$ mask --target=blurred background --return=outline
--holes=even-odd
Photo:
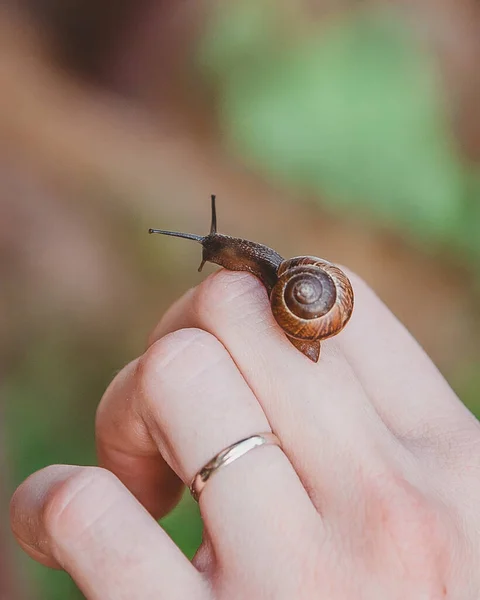
[[[135,0],[3,0],[0,7],[0,338],[1,445],[0,599],[81,599],[69,576],[35,565],[13,545],[8,524],[8,500],[15,487],[32,472],[51,463],[95,464],[93,420],[98,400],[118,369],[143,351],[147,335],[169,304],[206,275],[197,273],[201,250],[196,244],[147,235],[148,226],[203,233],[209,231],[209,194],[217,193],[220,231],[268,244],[285,256],[315,254],[349,266],[365,279],[422,344],[464,402],[480,415],[480,5],[474,0],[235,0],[212,2]],[[201,540],[201,524],[194,503],[186,496],[177,509],[161,523],[190,557]]]

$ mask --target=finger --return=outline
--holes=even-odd
[[[159,452],[156,441],[152,437],[148,425],[138,414],[139,380],[138,374],[141,368],[138,358],[125,367],[109,385],[97,410],[96,427],[97,454],[100,465],[111,470],[157,520],[168,513],[180,500],[184,486],[181,480],[165,461]],[[121,418],[117,418],[117,411],[111,412],[111,406],[122,406]]]
[[[127,431],[146,428],[167,462],[186,484],[190,484],[196,473],[220,451],[246,437],[271,430],[260,406],[225,349],[215,338],[200,330],[181,330],[159,340],[141,357],[134,372],[122,379],[124,388],[116,387],[104,396],[97,418],[98,443],[101,448],[104,439],[117,438],[120,446]],[[200,497],[200,509],[216,556],[230,566],[237,564],[259,571],[260,565],[255,557],[290,552],[293,546],[285,547],[285,539],[301,541],[300,536],[319,528],[318,516],[289,461],[278,447],[264,446],[250,452],[230,465],[221,468],[207,483]]]
[[[48,566],[55,566],[66,569],[89,600],[104,600],[108,598],[183,599],[191,597],[207,598],[206,585],[202,577],[152,518],[115,477],[106,470],[90,467],[52,466],[36,473],[27,479],[16,491],[11,501],[11,520],[13,532],[21,545],[34,559]]]
[[[354,274],[349,274],[356,291],[356,316],[338,339],[338,345],[351,365],[367,394],[388,426],[400,439],[412,441],[440,428],[461,429],[469,428],[477,432],[477,421],[460,401],[431,360],[412,336],[368,286]]]
[[[150,341],[180,327],[199,327],[215,335],[226,347],[262,406],[274,430],[281,435],[285,450],[316,506],[323,512],[327,503],[337,506],[340,496],[354,494],[360,471],[367,463],[373,474],[384,471],[390,458],[401,453],[401,448],[376,412],[350,364],[335,342],[328,340],[323,343],[320,361],[313,364],[293,347],[279,328],[272,316],[266,292],[261,284],[250,275],[219,271],[182,299],[164,316]],[[352,320],[359,317],[354,311]]]

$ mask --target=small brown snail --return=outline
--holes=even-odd
[[[264,245],[218,233],[217,226],[215,196],[211,195],[212,218],[210,232],[207,236],[153,229],[149,229],[149,233],[157,233],[194,240],[200,243],[203,248],[202,261],[198,270],[201,271],[206,262],[211,262],[233,271],[247,271],[258,277],[265,287],[269,296],[274,317],[294,346],[314,362],[318,361],[320,353],[320,341],[333,336],[340,332],[349,320],[353,310],[354,296],[350,281],[340,269],[328,261],[311,256],[297,257],[285,260],[275,251]]]

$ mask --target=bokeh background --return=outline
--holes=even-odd
[[[363,277],[415,335],[468,407],[480,414],[480,6],[476,0],[242,0],[164,2],[160,0],[3,0],[0,7],[0,338],[1,445],[0,598],[70,600],[82,597],[67,575],[36,566],[13,545],[8,523],[8,500],[15,486],[32,472],[50,463],[95,464],[93,423],[97,402],[116,371],[143,350],[148,333],[167,307],[180,294],[206,276],[196,272],[201,252],[196,244],[146,234],[149,226],[205,233],[209,225],[209,194],[217,193],[220,231],[268,244],[285,256],[316,254],[349,266]],[[177,509],[161,523],[190,557],[201,540],[201,523],[193,502],[186,496]]]

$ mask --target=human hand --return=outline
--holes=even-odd
[[[20,486],[12,500],[12,528],[21,546],[40,563],[68,570],[89,600],[122,599],[327,599],[472,600],[480,597],[480,492],[480,425],[453,393],[423,351],[363,282],[352,276],[357,305],[349,325],[337,337],[324,343],[319,364],[312,363],[293,347],[273,321],[264,287],[250,275],[220,271],[180,299],[161,320],[145,353],[122,370],[106,391],[96,416],[98,451],[103,468],[51,466],[33,475]],[[261,446],[220,470],[207,482],[199,501],[205,527],[204,542],[191,564],[154,520],[176,504],[183,486],[219,451],[245,437],[273,429],[283,447]]]

